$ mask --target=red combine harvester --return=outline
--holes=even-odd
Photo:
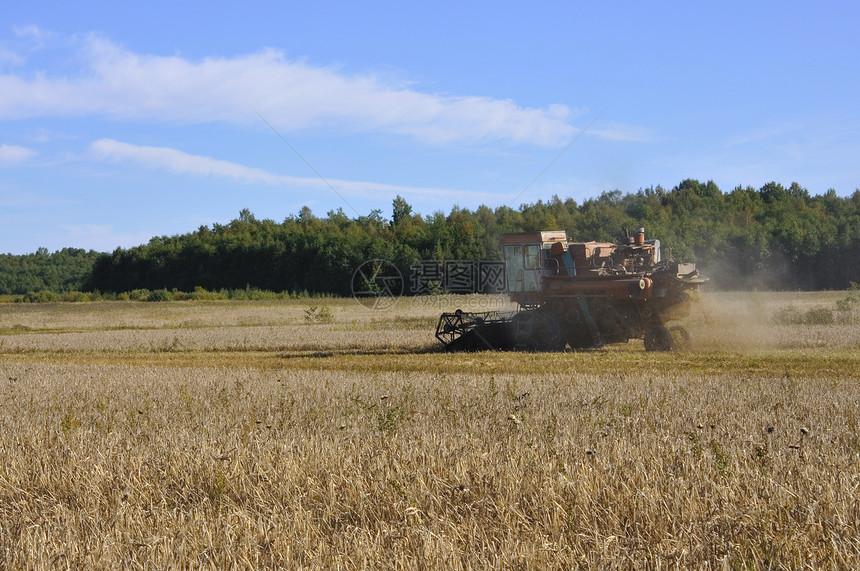
[[[567,346],[574,349],[596,347],[642,337],[647,351],[665,351],[689,345],[690,334],[680,325],[666,327],[668,322],[685,317],[700,285],[708,280],[697,271],[695,264],[661,260],[660,240],[645,240],[645,230],[640,228],[620,244],[597,242],[569,242],[564,231],[503,234],[500,239],[506,266],[507,291],[520,310],[512,312],[455,312],[441,314],[435,336],[449,351],[514,350],[561,351]]]

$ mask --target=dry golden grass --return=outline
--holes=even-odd
[[[438,307],[402,304],[388,312],[367,311],[349,300],[329,300],[331,324],[305,324],[307,302],[124,304],[0,306],[0,538],[0,568],[580,568],[857,568],[860,564],[860,344],[837,326],[769,326],[765,317],[784,304],[827,304],[838,298],[760,294],[756,297],[709,295],[689,324],[701,341],[696,350],[649,355],[639,341],[590,352],[551,354],[485,353],[451,355],[430,351]],[[825,346],[808,343],[812,332]]]

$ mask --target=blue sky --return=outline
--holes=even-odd
[[[669,189],[684,179],[714,180],[721,189],[796,181],[816,195],[833,188],[843,197],[860,188],[860,10],[854,2],[529,2],[209,2],[30,2],[5,2],[0,17],[0,252],[21,253],[72,246],[103,251],[145,243],[153,236],[178,234],[237,217],[241,208],[278,222],[307,205],[320,217],[341,207],[348,216],[366,215],[375,208],[390,216],[392,198],[400,194],[421,214],[458,207],[518,205],[558,196],[582,201],[614,188],[628,193],[659,184]],[[551,168],[528,186],[557,157]]]

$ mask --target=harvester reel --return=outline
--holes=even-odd
[[[658,351],[663,352],[671,350],[673,346],[673,336],[670,330],[663,326],[654,326],[646,331],[644,337],[644,345],[646,350],[651,352]]]

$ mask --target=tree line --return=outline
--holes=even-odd
[[[44,291],[59,293],[81,290],[90,278],[93,266],[97,258],[103,254],[96,251],[72,248],[67,248],[51,253],[45,248],[40,248],[34,253],[22,255],[0,254],[0,294],[23,294]]]
[[[860,189],[848,197],[839,197],[834,190],[814,196],[798,184],[769,183],[760,188],[740,187],[724,193],[713,183],[687,179],[669,191],[659,186],[624,194],[616,189],[580,203],[558,197],[513,208],[480,206],[474,210],[457,207],[427,215],[416,214],[406,200],[397,196],[389,219],[379,210],[352,219],[339,209],[319,218],[307,207],[279,222],[269,219],[259,220],[247,209],[227,224],[213,224],[182,235],[155,237],[145,244],[104,254],[67,249],[52,255],[42,252],[26,256],[0,256],[0,293],[22,293],[41,287],[52,290],[77,289],[106,292],[125,292],[139,289],[184,291],[257,288],[263,290],[349,295],[353,272],[364,262],[375,258],[391,261],[408,277],[410,266],[421,260],[501,260],[498,238],[500,233],[560,229],[574,240],[616,241],[627,230],[645,226],[648,237],[661,240],[665,257],[697,262],[712,279],[713,287],[724,289],[843,289],[860,280]]]

